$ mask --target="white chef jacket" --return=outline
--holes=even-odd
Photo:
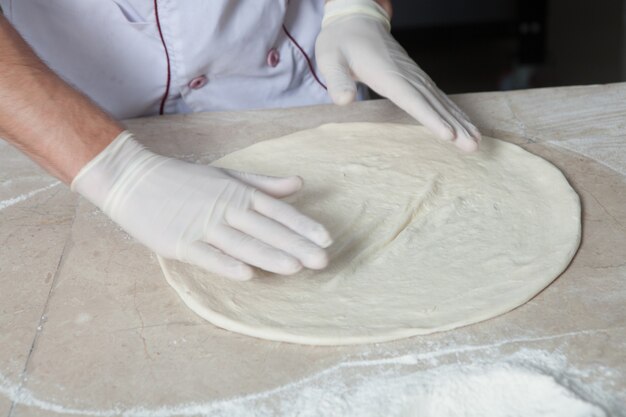
[[[56,73],[83,92],[116,118],[127,118],[154,114],[273,107],[285,107],[331,102],[315,63],[314,44],[320,28],[324,0],[0,0],[5,15],[36,52]]]

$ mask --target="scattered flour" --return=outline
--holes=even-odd
[[[567,149],[594,160],[626,177],[626,153],[624,152],[623,137],[585,137],[583,138],[573,138],[565,140],[553,141],[547,141],[547,143]]]
[[[426,370],[415,369],[417,365],[428,363],[433,354],[414,354],[391,358],[343,362],[302,380],[265,392],[224,400],[166,406],[159,408],[136,407],[129,409],[78,409],[39,399],[32,393],[11,384],[0,374],[0,392],[15,403],[65,415],[160,417],[187,416],[226,416],[230,417],[249,416],[348,417],[352,416],[423,417],[606,417],[608,412],[583,397],[599,399],[598,392],[582,390],[575,376],[584,374],[571,371],[564,356],[540,350],[524,349],[495,363],[476,361],[469,364],[456,363],[432,367]]]
[[[10,198],[11,199],[0,200],[0,211],[26,200],[42,192],[52,188],[60,184],[60,181],[56,181],[44,187]]]

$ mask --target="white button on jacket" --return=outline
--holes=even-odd
[[[117,118],[125,118],[166,113],[295,106],[331,102],[315,65],[314,46],[320,28],[324,2],[320,0],[22,0],[0,0],[5,15],[44,61],[59,75],[82,91]]]

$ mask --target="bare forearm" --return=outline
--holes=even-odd
[[[0,136],[21,150],[45,169],[66,183],[70,182],[82,167],[110,143],[124,128],[95,105],[86,97],[71,87],[57,76],[40,60],[12,27],[5,18],[0,15]]]

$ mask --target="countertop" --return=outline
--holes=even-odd
[[[257,415],[288,414],[309,398],[314,387],[361,386],[354,378],[415,375],[446,366],[470,369],[475,363],[520,363],[547,375],[612,415],[626,416],[626,83],[617,84],[459,95],[452,97],[473,119],[485,135],[513,142],[559,166],[583,201],[583,235],[581,247],[566,272],[530,302],[503,316],[456,330],[381,344],[337,347],[313,347],[259,340],[219,329],[190,312],[166,282],[154,255],[137,243],[88,202],[76,196],[5,142],[0,143],[0,416],[99,415],[245,415],[246,408]],[[212,113],[142,118],[127,121],[127,126],[150,148],[165,155],[205,163],[253,143],[327,123],[355,121],[416,123],[385,99],[339,107],[328,105],[302,108]]]

